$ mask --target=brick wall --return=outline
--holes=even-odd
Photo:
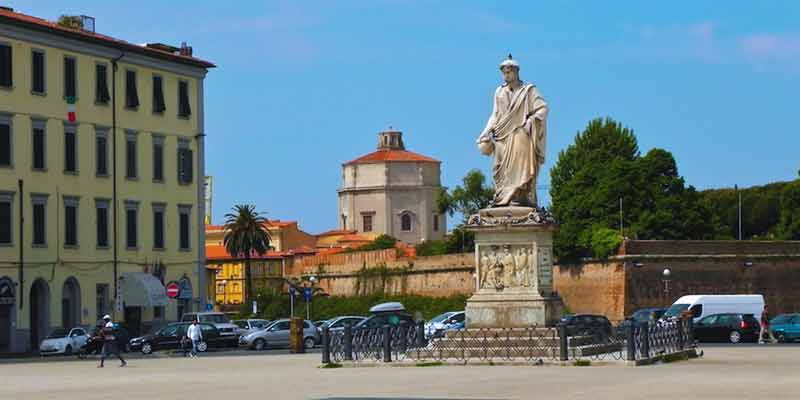
[[[576,265],[555,265],[553,274],[554,289],[561,297],[567,309],[573,313],[588,313],[605,315],[612,320],[620,320],[624,318],[625,310],[625,267],[620,263],[616,262],[600,263],[595,261]]]

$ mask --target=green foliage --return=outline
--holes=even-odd
[[[590,232],[588,239],[587,247],[591,248],[593,255],[597,258],[603,260],[607,260],[610,256],[615,255],[619,247],[622,243],[623,239],[618,231],[608,228],[600,226],[596,226],[591,228],[588,232]]]
[[[781,239],[790,240],[800,240],[800,180],[797,180],[785,186],[781,193],[780,202],[781,215],[779,223],[777,227],[777,234]]]
[[[358,251],[366,251],[377,250],[390,249],[395,247],[397,239],[391,236],[386,234],[382,234],[374,239],[373,241],[366,245],[357,248]]]
[[[57,24],[60,26],[75,29],[83,29],[83,21],[80,16],[61,15],[57,20]]]
[[[468,172],[462,181],[463,185],[455,188],[451,193],[447,193],[443,188],[437,192],[436,199],[437,209],[440,214],[448,213],[452,217],[456,212],[461,214],[464,221],[471,215],[477,213],[480,209],[488,207],[491,203],[494,195],[494,189],[490,186],[486,184],[486,178],[480,170],[475,169]]]
[[[738,210],[739,195],[741,194],[742,208],[742,239],[779,239],[783,237],[778,232],[778,225],[784,212],[791,212],[791,208],[785,208],[780,201],[784,191],[793,182],[778,182],[764,185],[738,189],[731,188],[713,189],[700,192],[700,197],[710,206],[713,217],[718,223],[719,229],[713,237],[720,239],[733,239],[738,238],[739,221]]]
[[[474,233],[466,230],[462,224],[452,230],[443,240],[435,240],[427,241],[416,246],[416,252],[417,256],[431,256],[469,252],[474,249]]]
[[[417,256],[431,256],[442,255],[447,254],[447,245],[446,241],[442,240],[429,240],[419,244],[415,246]]]
[[[610,234],[610,230],[620,231],[620,198],[623,203],[622,221],[625,236],[640,239],[711,239],[716,231],[715,220],[708,205],[692,186],[686,187],[671,153],[662,149],[653,149],[642,157],[633,131],[610,119],[595,119],[588,124],[584,131],[577,134],[574,144],[560,152],[556,164],[551,170],[551,211],[560,225],[554,239],[555,254],[562,260],[571,261],[581,257],[605,257],[616,252],[609,247],[622,242]]]
[[[464,310],[466,303],[466,296],[461,295],[440,298],[411,295],[401,296],[390,296],[382,294],[373,294],[364,296],[343,297],[333,296],[329,297],[321,296],[315,296],[311,304],[312,319],[321,320],[343,315],[356,315],[369,316],[369,308],[382,302],[398,301],[402,303],[410,314],[415,315],[418,311],[426,320],[447,311],[453,311]],[[258,304],[258,317],[272,320],[289,317],[290,312],[289,295],[272,290],[260,290],[255,297]],[[302,316],[305,312],[305,304],[301,296],[295,299],[295,315]],[[250,316],[250,304],[240,310],[242,316]]]
[[[271,237],[267,228],[267,220],[256,211],[254,205],[235,205],[231,213],[225,214],[224,237],[223,242],[227,252],[234,258],[243,258],[245,262],[245,272],[246,298],[250,299],[252,295],[252,275],[250,269],[250,259],[253,253],[264,255],[270,248]]]

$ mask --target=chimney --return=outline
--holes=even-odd
[[[192,47],[188,46],[186,42],[182,42],[179,54],[182,56],[187,56],[191,57],[193,52]]]

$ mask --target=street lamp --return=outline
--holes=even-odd
[[[670,295],[669,297],[670,288],[669,286],[670,280],[671,272],[669,268],[665,268],[662,273],[662,280],[664,284],[664,291],[667,302],[669,302]]]

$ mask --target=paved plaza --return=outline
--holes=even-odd
[[[630,367],[615,365],[582,367],[530,366],[518,367],[484,366],[393,367],[318,369],[320,354],[293,355],[273,354],[253,356],[218,356],[193,359],[175,358],[132,359],[128,368],[120,369],[113,360],[103,369],[96,369],[94,361],[59,361],[8,363],[0,364],[0,399],[77,399],[86,400],[115,398],[132,399],[234,399],[255,398],[288,399],[375,398],[415,399],[530,399],[537,398],[560,399],[722,399],[739,398],[744,395],[778,399],[800,398],[800,346],[738,346],[705,348],[705,356],[697,360],[644,367]]]

